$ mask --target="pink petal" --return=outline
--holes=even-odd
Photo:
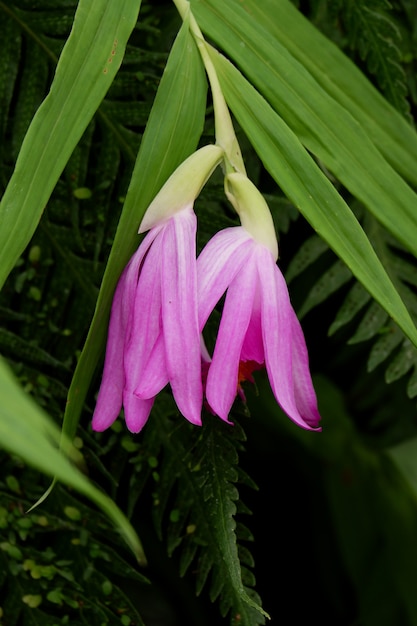
[[[253,240],[243,227],[232,227],[218,232],[204,247],[197,260],[199,325],[201,331],[214,308],[234,278],[245,264],[251,252],[253,245]]]
[[[163,251],[163,230],[159,233],[148,250],[142,265],[136,290],[133,312],[130,322],[131,328],[130,337],[125,347],[124,364],[127,388],[133,391],[136,387],[141,377],[161,329],[161,255]]]
[[[203,396],[201,376],[200,338],[198,323],[196,250],[196,217],[191,207],[173,216],[166,225],[163,233],[162,268],[162,323],[165,346],[165,354],[168,377],[176,403],[180,411],[190,422],[200,425]]]
[[[148,235],[129,262],[120,278],[114,294],[110,318],[104,366],[101,384],[92,420],[92,428],[96,431],[102,431],[109,427],[117,418],[121,410],[123,391],[125,384],[125,377],[123,363],[124,348],[130,333],[130,321],[132,316],[136,289],[140,265],[153,237]]]
[[[293,368],[293,320],[294,312],[290,303],[288,291],[285,281],[268,249],[258,246],[257,263],[261,288],[261,312],[266,366],[272,390],[279,404],[284,411],[292,420],[303,428],[310,429],[310,425],[300,411],[295,398]]]
[[[256,265],[250,256],[247,260],[245,267],[234,279],[228,288],[217,338],[212,361],[208,372],[206,394],[207,400],[212,410],[224,420],[228,422],[228,416],[238,389],[238,376],[242,347],[250,321],[258,278]]]
[[[154,402],[154,398],[143,400],[136,397],[131,391],[125,390],[123,394],[123,402],[126,426],[133,433],[138,433],[144,426],[148,418]]]
[[[241,362],[254,361],[259,364],[263,364],[265,361],[265,355],[263,341],[261,315],[261,307],[259,286],[258,284],[255,296],[252,313],[242,348],[241,357]]]
[[[292,323],[292,327],[293,343],[292,347],[293,357],[293,373],[295,400],[300,413],[311,428],[318,428],[321,417],[318,410],[316,395],[311,378],[309,364],[308,353],[303,332],[300,324],[295,312],[293,312]]]
[[[169,382],[166,363],[164,339],[162,331],[155,344],[150,357],[141,377],[134,391],[135,395],[142,399],[148,399],[157,395]]]

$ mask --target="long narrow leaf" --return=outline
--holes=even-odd
[[[64,431],[71,439],[74,435],[87,391],[105,344],[109,315],[113,293],[120,274],[139,242],[138,231],[139,225],[146,208],[172,172],[197,146],[204,124],[207,84],[199,53],[189,32],[188,24],[184,22],[171,51],[144,134],[102,284],[93,321],[70,388],[67,409],[64,419]]]
[[[381,94],[353,62],[331,41],[326,37],[288,0],[264,0],[260,3],[256,0],[247,0],[239,5],[260,25],[271,33],[312,75],[324,90],[350,112],[355,119],[359,121],[377,147],[392,166],[409,181],[417,186],[417,132],[405,119]]]
[[[80,0],[71,33],[61,55],[50,92],[34,117],[23,142],[13,174],[0,205],[0,287],[2,286],[12,268],[32,237],[49,198],[71,154],[111,84],[123,59],[126,43],[137,21],[141,0],[121,0],[117,2]]]
[[[234,1],[226,3],[215,0],[193,0],[192,7],[204,31],[230,55],[252,83],[286,122],[306,147],[319,158],[353,195],[363,202],[379,221],[411,251],[417,256],[417,196],[384,158],[357,120],[322,88],[306,68],[267,30],[260,25]],[[413,166],[417,168],[417,160]]]
[[[0,358],[0,445],[10,453],[17,455],[30,465],[43,472],[74,488],[94,502],[106,513],[120,531],[138,559],[139,563],[146,564],[146,559],[139,538],[130,524],[113,500],[100,491],[71,463],[70,458],[78,459],[78,453],[67,440],[62,440],[59,429],[52,421],[20,387],[4,361]],[[60,438],[64,443],[59,451],[58,445]]]
[[[417,331],[405,306],[378,258],[360,225],[347,205],[301,144],[293,132],[235,67],[219,54],[213,51],[212,56],[227,102],[267,169],[286,194],[299,209],[315,229],[348,266],[358,279],[394,319],[415,345],[417,345]]]

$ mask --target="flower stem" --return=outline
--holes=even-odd
[[[212,94],[215,120],[215,127],[216,143],[224,150],[225,156],[225,167],[226,173],[239,172],[245,175],[245,168],[239,144],[236,137],[229,110],[224,97],[215,68],[213,64],[208,51],[208,47],[200,28],[191,11],[189,0],[173,0],[174,3],[183,21],[189,21],[189,27],[200,53],[209,81]]]

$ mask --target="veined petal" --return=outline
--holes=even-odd
[[[266,366],[271,386],[276,399],[285,413],[296,423],[306,429],[312,428],[300,411],[295,399],[294,387],[292,343],[293,339],[293,319],[294,313],[289,298],[288,290],[284,279],[274,260],[270,251],[260,245],[258,249],[257,261],[259,276],[261,283],[261,313]]]
[[[295,312],[293,312],[292,320],[293,340],[292,348],[293,360],[293,371],[294,391],[296,403],[299,411],[309,426],[321,430],[318,425],[321,419],[318,409],[316,395],[311,378],[309,364],[308,353],[303,331]]]
[[[146,252],[154,237],[154,233],[147,236],[129,262],[120,278],[114,294],[110,318],[104,366],[101,384],[92,420],[92,428],[96,431],[102,431],[109,427],[119,415],[122,405],[123,390],[125,385],[125,376],[123,362],[125,345],[129,338],[130,332],[130,323],[133,312],[136,289],[140,265]]]
[[[138,398],[129,390],[125,389],[123,396],[123,402],[126,426],[133,433],[138,433],[144,426],[148,418],[154,402],[154,398],[142,400]]]
[[[214,412],[227,422],[228,416],[238,389],[238,376],[242,347],[250,321],[258,278],[256,265],[252,259],[253,255],[248,258],[245,267],[234,279],[228,288],[215,347],[211,364],[208,372],[206,392],[207,401]]]
[[[169,380],[176,403],[182,414],[192,423],[201,425],[201,413],[203,396],[201,376],[200,338],[198,323],[196,250],[196,216],[190,207],[173,216],[166,224],[163,232],[162,267],[161,275],[162,285],[162,319],[166,364]]]
[[[253,240],[247,232],[241,227],[231,227],[218,232],[204,247],[197,260],[199,319],[200,332],[201,331],[212,311],[234,278],[245,264],[254,244]]]
[[[265,355],[263,341],[261,315],[261,306],[259,284],[258,284],[254,298],[254,302],[251,317],[242,348],[241,355],[241,361],[245,362],[250,361],[254,361],[259,364],[263,364],[265,361]]]
[[[163,236],[163,228],[150,246],[143,261],[136,290],[133,312],[130,323],[130,337],[125,347],[124,364],[127,388],[134,390],[149,359],[152,350],[161,330],[161,260]]]
[[[129,315],[129,306],[124,307],[124,297],[126,277],[126,269],[120,279],[114,295],[110,318],[105,359],[102,379],[92,420],[92,426],[93,430],[100,432],[111,426],[118,416],[122,406],[123,391],[125,383],[125,378],[123,364],[123,354],[127,319]]]
[[[161,332],[155,344],[148,362],[145,367],[136,387],[134,392],[136,396],[142,399],[148,399],[155,396],[167,385],[169,381],[166,363],[164,339],[162,332]]]

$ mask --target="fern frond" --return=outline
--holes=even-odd
[[[288,283],[301,274],[320,257],[329,250],[328,246],[324,240],[317,235],[314,235],[307,239],[300,247],[292,259],[286,272],[286,279]]]
[[[47,352],[40,347],[32,343],[5,329],[0,328],[0,352],[12,360],[19,361],[23,361],[30,366],[37,368],[41,371],[46,368],[57,373],[68,374],[69,370],[65,364],[54,358]]]
[[[298,313],[300,318],[304,317],[310,310],[319,304],[327,300],[331,295],[337,291],[351,279],[352,275],[350,271],[342,261],[338,260],[326,271],[310,290],[307,297]]]
[[[410,117],[410,108],[407,98],[408,92],[405,72],[401,64],[402,60],[401,48],[402,44],[401,32],[396,23],[391,11],[391,4],[386,0],[374,0],[370,2],[366,0],[344,0],[341,13],[350,47],[358,52],[361,59],[366,62],[369,72],[375,76],[381,91],[390,102],[402,113],[407,117]]]
[[[185,423],[175,425],[161,413],[152,420],[159,419],[158,432],[165,432],[162,444],[164,455],[158,470],[158,480],[156,484],[154,518],[159,534],[163,534],[164,524],[168,523],[167,544],[169,555],[181,547],[180,572],[183,576],[194,565],[197,596],[207,584],[211,600],[219,600],[222,616],[230,612],[232,622],[253,626],[265,623],[265,614],[261,608],[259,599],[253,591],[255,581],[252,570],[253,560],[247,546],[240,546],[240,541],[248,541],[252,536],[245,526],[236,523],[239,473],[237,468],[238,452],[242,450],[243,432],[239,425],[227,426],[211,416],[206,417],[203,427],[197,431]]]
[[[330,253],[324,243],[320,244],[317,236],[313,235],[301,247],[290,263],[286,280],[292,280],[298,276],[314,269],[316,278],[298,311],[300,318],[344,287],[351,284],[338,311],[328,331],[331,336],[348,324],[357,326],[347,343],[352,344],[373,340],[367,365],[368,371],[372,371],[386,361],[385,381],[390,384],[410,372],[407,394],[410,398],[417,396],[417,350],[407,339],[381,306],[375,302],[361,284],[352,281],[352,276],[347,267],[333,257],[329,268],[328,257]],[[367,214],[362,218],[364,229],[383,262],[387,271],[398,290],[413,319],[417,324],[417,272],[415,262],[392,236],[371,216]]]

